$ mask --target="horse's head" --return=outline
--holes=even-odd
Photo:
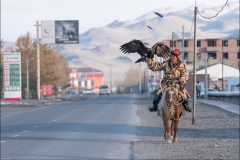
[[[177,103],[178,101],[178,90],[176,85],[172,85],[166,88],[166,95],[165,97],[167,105],[170,106]]]

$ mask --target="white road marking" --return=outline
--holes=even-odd
[[[28,130],[24,130],[26,131],[22,131],[24,132],[28,132]]]
[[[58,120],[54,120],[52,121],[56,121]]]
[[[35,128],[39,126],[34,126]]]
[[[1,141],[1,143],[5,143],[7,141]]]
[[[15,135],[12,137],[18,137],[20,135]]]

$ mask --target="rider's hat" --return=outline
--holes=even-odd
[[[171,53],[176,56],[179,56],[180,55],[180,51],[177,49],[176,49],[171,52]]]

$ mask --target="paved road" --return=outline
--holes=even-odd
[[[12,113],[7,113],[1,119],[1,158],[14,159],[235,159],[239,159],[239,114],[223,109],[221,103],[215,103],[215,105],[207,104],[197,100],[196,107],[196,123],[192,126],[192,113],[188,113],[180,119],[179,130],[179,138],[178,143],[168,144],[164,141],[163,134],[164,129],[161,118],[157,116],[156,112],[151,113],[147,110],[147,106],[153,101],[142,94],[117,94],[119,95],[104,96],[100,97],[96,96],[80,97],[85,99],[78,100],[78,97],[73,97],[74,102],[57,102],[57,104],[41,107],[33,107],[30,111],[23,107],[24,112],[15,111]],[[8,111],[12,109],[7,107],[4,110]],[[13,107],[14,110],[19,107]]]
[[[137,107],[134,103],[134,95],[130,95],[118,95],[104,96],[100,97],[96,96],[90,99],[83,101],[78,101],[53,105],[48,107],[23,112],[11,115],[7,115],[1,118],[1,158],[14,159],[70,159],[74,158],[79,159],[97,159],[101,158],[105,159],[109,158],[126,159],[131,159],[133,155],[133,151],[131,146],[136,136],[136,126],[138,125],[139,121],[136,111]]]

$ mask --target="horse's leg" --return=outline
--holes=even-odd
[[[167,143],[172,143],[172,141],[170,137],[170,121],[168,117],[166,120],[166,128],[167,132],[166,130],[167,134],[166,132],[167,136],[166,134]]]
[[[166,121],[164,117],[161,119],[163,120],[164,130],[164,136],[165,142],[167,137],[167,132],[166,127],[167,129],[166,125]]]
[[[179,119],[178,117],[178,120],[175,120],[174,132],[174,136],[172,137],[174,137],[173,142],[177,142],[178,138],[178,132],[177,134],[178,130]]]
[[[175,124],[175,120],[172,120],[171,127],[171,139],[173,139],[174,131]]]
[[[178,133],[178,128],[179,120],[176,120],[174,130],[174,137],[173,142],[177,142],[178,138],[178,134],[177,131]]]

